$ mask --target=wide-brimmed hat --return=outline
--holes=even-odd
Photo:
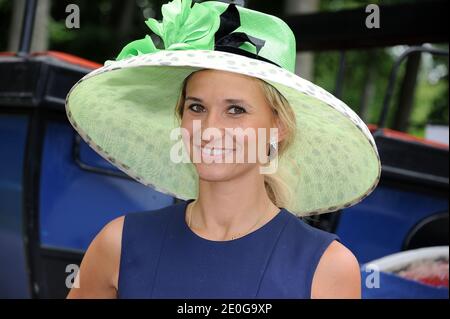
[[[169,134],[178,124],[174,111],[184,79],[193,72],[204,68],[234,72],[261,79],[276,88],[289,102],[296,116],[297,130],[294,141],[279,160],[280,172],[284,172],[283,179],[293,195],[288,210],[300,216],[331,212],[354,205],[370,194],[379,182],[381,166],[376,144],[367,126],[351,108],[328,92],[295,74],[296,47],[294,34],[285,22],[274,16],[232,4],[213,1],[192,4],[191,0],[175,0],[162,6],[163,22],[151,18],[145,22],[163,44],[158,49],[150,35],[126,45],[115,60],[106,61],[104,66],[89,73],[73,86],[66,98],[66,110],[69,121],[85,141],[105,159],[139,182],[162,192],[184,200],[198,197],[198,175],[193,163],[176,163],[170,159],[170,150],[174,143]]]

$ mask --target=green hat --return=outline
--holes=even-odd
[[[198,175],[193,163],[176,163],[170,160],[170,149],[175,145],[169,134],[178,124],[174,112],[183,80],[192,72],[203,69],[217,69],[259,78],[274,86],[289,102],[296,116],[298,134],[292,144],[279,159],[278,165],[293,195],[292,201],[286,208],[299,216],[311,215],[335,211],[358,203],[372,192],[379,182],[381,166],[377,148],[369,129],[352,109],[328,92],[295,74],[296,45],[293,33],[286,23],[277,17],[231,4],[213,1],[192,4],[191,0],[175,0],[162,6],[162,23],[152,18],[145,23],[162,41],[163,47],[157,48],[149,35],[130,43],[123,48],[115,61],[106,61],[104,66],[89,73],[73,86],[66,98],[66,110],[69,121],[85,141],[105,159],[136,180],[159,191],[184,200],[198,197]]]

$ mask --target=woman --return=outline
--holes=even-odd
[[[163,23],[146,22],[163,39],[166,50],[159,51],[148,38],[131,43],[123,49],[116,62],[106,65],[103,72],[95,71],[72,89],[67,101],[68,118],[83,138],[100,154],[141,183],[187,201],[157,210],[128,214],[107,224],[89,246],[79,270],[79,288],[72,288],[67,298],[361,298],[361,287],[359,265],[354,255],[341,243],[336,235],[315,229],[296,217],[334,211],[361,201],[375,188],[379,178],[379,160],[375,145],[358,117],[333,97],[308,83],[310,96],[301,88],[294,91],[279,82],[300,80],[297,76],[278,69],[293,70],[295,50],[289,28],[277,18],[247,9],[212,1],[191,6],[190,1],[173,1],[163,7]],[[169,106],[175,91],[169,83],[177,83],[178,99],[174,110],[183,133],[183,147],[190,160],[187,165],[175,160],[173,143],[165,141],[171,121]],[[170,50],[174,25],[187,34],[194,20],[199,24],[180,42],[198,49],[204,60],[189,50]],[[91,87],[99,97],[104,90],[112,95],[123,89],[121,81],[125,78],[135,82],[119,95],[97,99],[96,111],[84,106],[93,98]],[[107,109],[109,114],[122,109],[122,116],[116,114],[106,126],[90,123],[94,111],[104,115]],[[277,57],[263,52],[273,52],[271,34],[286,35],[277,45],[278,51],[289,52]],[[264,39],[248,36],[259,32],[251,28],[264,20],[268,30]],[[141,102],[146,98],[159,97],[156,110]],[[263,145],[266,157],[248,157],[257,153],[255,145]],[[111,108],[111,102],[120,99],[131,107]],[[194,32],[202,24],[212,27],[201,36]],[[227,27],[241,24],[240,35],[233,35]],[[243,39],[255,47],[241,52],[242,42],[235,39]],[[272,172],[261,173],[261,169],[279,160]],[[339,165],[346,165],[353,175],[339,174]],[[268,133],[274,128],[277,134],[242,134],[243,130]],[[143,115],[152,125],[141,122],[139,128],[133,126]],[[126,153],[123,147],[131,144],[131,134],[137,143]],[[158,67],[137,69],[136,65],[151,64]],[[356,159],[365,165],[347,166]],[[209,129],[216,130],[220,134],[204,134]],[[215,50],[205,50],[213,41]],[[283,79],[273,80],[281,72]],[[149,163],[152,154],[158,157]],[[122,147],[113,146],[111,139]],[[219,53],[222,49],[233,53]],[[194,156],[201,153],[200,161]]]

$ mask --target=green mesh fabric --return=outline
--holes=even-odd
[[[277,67],[272,64],[229,53],[205,50],[162,51],[152,54],[145,54],[111,63],[88,74],[73,87],[66,100],[66,109],[69,120],[84,140],[103,157],[139,182],[181,199],[197,198],[198,176],[192,163],[175,163],[170,160],[170,150],[175,142],[170,139],[170,131],[178,125],[173,113],[183,79],[193,71],[205,68],[218,69],[258,77],[275,86],[289,101],[296,114],[298,130],[294,144],[279,161],[280,173],[291,190],[294,199],[286,208],[300,216],[330,212],[356,204],[371,193],[379,181],[381,167],[375,143],[366,126],[350,108],[324,90],[290,72]]]

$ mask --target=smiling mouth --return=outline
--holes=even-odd
[[[219,157],[223,155],[228,154],[235,151],[235,149],[225,148],[204,147],[199,146],[196,145],[197,148],[200,149],[202,154],[208,156]]]

